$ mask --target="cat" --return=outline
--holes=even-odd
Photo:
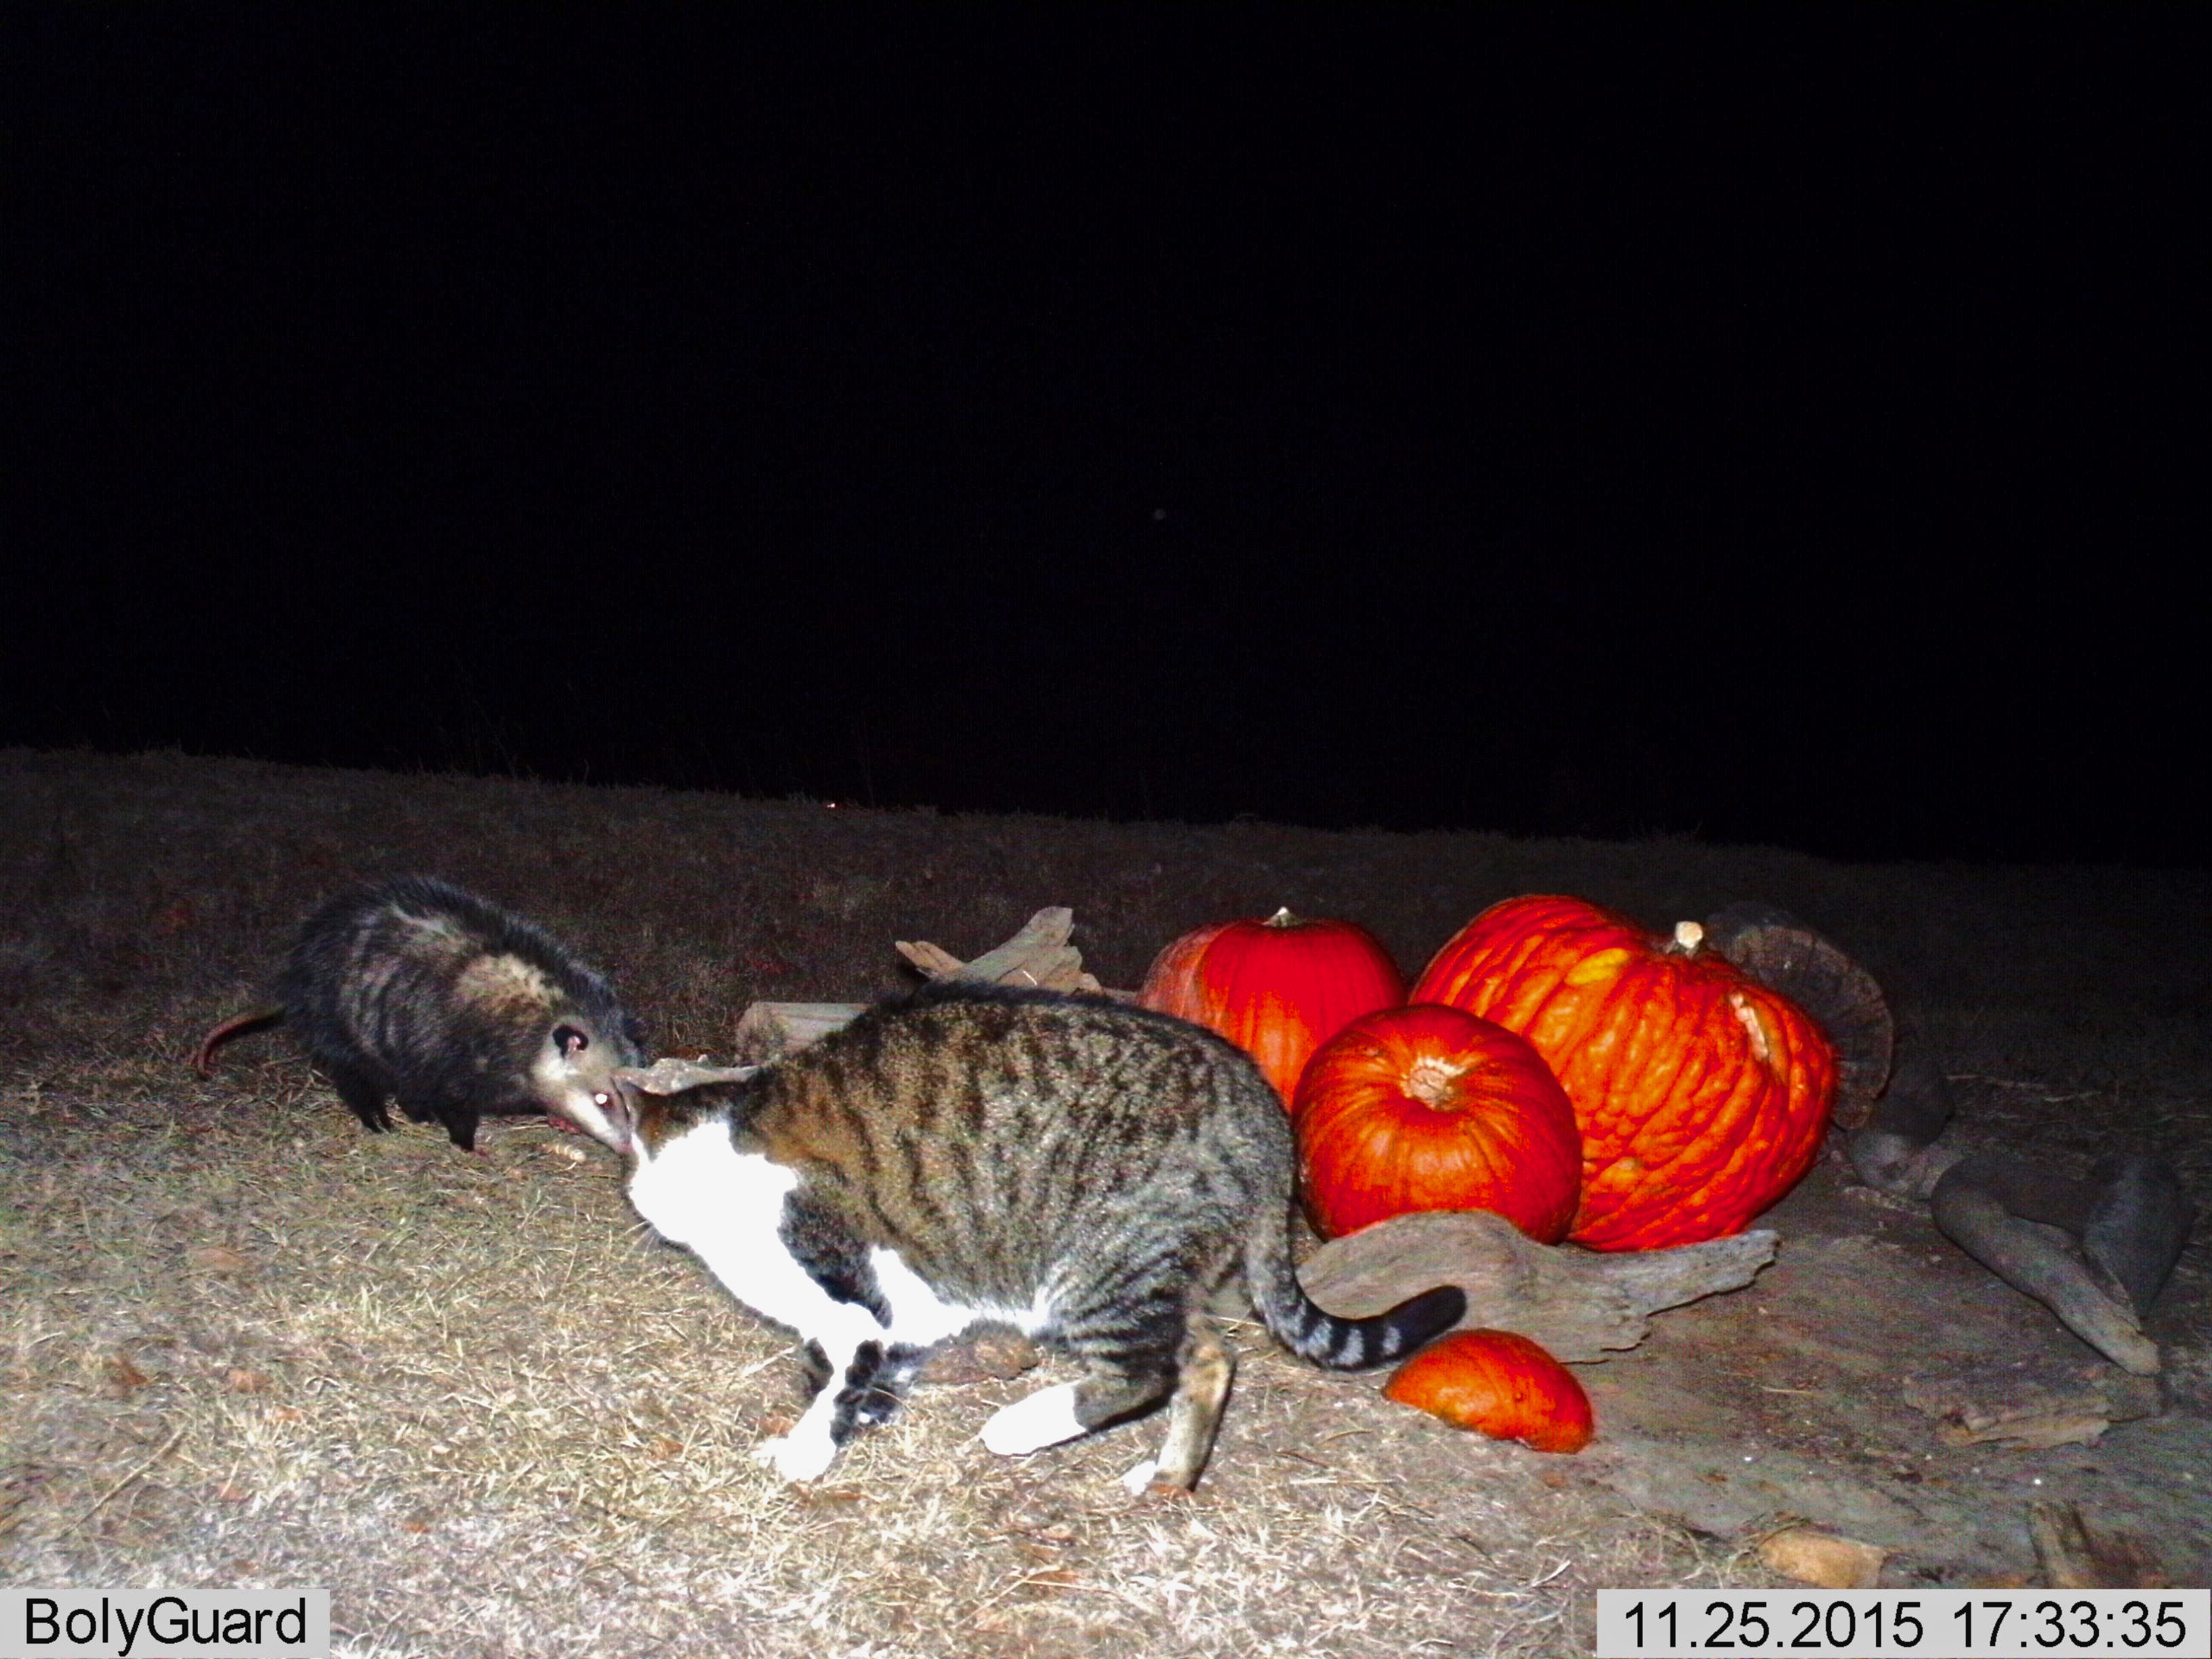
[[[812,1046],[749,1074],[653,1094],[671,1081],[626,1072],[607,1117],[583,1126],[631,1157],[629,1192],[638,1212],[665,1238],[691,1249],[738,1300],[800,1334],[816,1392],[795,1427],[757,1453],[789,1481],[818,1479],[856,1429],[889,1419],[931,1348],[978,1322],[1004,1322],[1083,1363],[1082,1380],[1044,1388],[995,1413],[981,1435],[994,1453],[1024,1455],[1170,1404],[1162,1449],[1124,1477],[1130,1488],[1191,1489],[1210,1455],[1231,1380],[1233,1357],[1204,1311],[1214,1287],[1239,1265],[1260,1317],[1285,1346],[1322,1366],[1356,1369],[1405,1355],[1461,1319],[1464,1292],[1441,1285],[1368,1320],[1338,1319],[1307,1298],[1294,1273],[1289,1235],[1295,1174],[1292,1134],[1280,1100],[1243,1052],[1196,1024],[1103,998],[942,982],[865,1013]]]

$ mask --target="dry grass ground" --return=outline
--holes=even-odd
[[[1410,969],[1476,908],[1516,891],[1575,890],[1659,922],[1753,896],[1792,908],[1862,954],[1966,1078],[1966,1133],[2084,1161],[2122,1124],[2212,1194],[2212,883],[2199,874],[1844,866],[1788,854],[1670,841],[1631,845],[866,812],[659,792],[275,769],[241,762],[0,754],[0,1582],[329,1585],[344,1654],[1571,1654],[1587,1651],[1598,1586],[1761,1581],[1741,1542],[1662,1502],[1624,1498],[1623,1455],[1557,1459],[1455,1434],[1242,1332],[1239,1384],[1213,1468],[1190,1503],[1130,1499],[1115,1477],[1146,1448],[1146,1427],[1009,1463],[975,1443],[981,1421],[1040,1376],[939,1382],[810,1489],[785,1488],[750,1460],[753,1442],[797,1403],[790,1349],[635,1223],[610,1158],[536,1124],[491,1125],[475,1158],[428,1129],[368,1137],[278,1040],[242,1041],[205,1084],[181,1060],[204,1026],[254,997],[299,915],[350,875],[431,869],[527,910],[614,974],[665,1049],[716,1049],[753,998],[857,999],[899,985],[894,935],[974,954],[1048,902],[1073,905],[1087,963],[1109,984],[1134,984],[1156,947],[1197,921],[1291,905],[1367,921]],[[2170,1354],[2165,1462],[2212,1450],[2208,1252],[2200,1239],[2178,1273],[2154,1330]],[[1778,1395],[1873,1394],[1866,1376],[1791,1376]],[[1855,1451],[1807,1430],[1794,1455],[1842,1466]],[[1898,1563],[1926,1579],[1975,1565],[1905,1553]],[[1599,1368],[1630,1414],[1635,1367]]]

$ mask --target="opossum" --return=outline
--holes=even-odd
[[[442,881],[410,875],[356,889],[330,900],[304,922],[277,983],[278,1002],[219,1024],[203,1040],[193,1061],[203,1077],[212,1072],[217,1048],[234,1035],[282,1021],[370,1131],[389,1130],[388,1097],[416,1122],[442,1122],[455,1145],[470,1151],[484,1112],[545,1111],[572,1121],[600,1118],[611,1096],[611,1072],[641,1060],[642,1030],[623,1011],[611,984],[535,925]]]

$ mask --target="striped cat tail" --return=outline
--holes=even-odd
[[[1381,1314],[1364,1319],[1345,1319],[1323,1310],[1307,1296],[1293,1269],[1285,1212],[1260,1216],[1245,1243],[1244,1268],[1249,1291],[1267,1327],[1286,1347],[1313,1363],[1332,1369],[1359,1369],[1403,1358],[1458,1322],[1467,1309],[1466,1293],[1457,1286],[1443,1285],[1417,1295]]]

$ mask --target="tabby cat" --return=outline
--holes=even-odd
[[[1027,1454],[1170,1402],[1164,1447],[1126,1477],[1129,1486],[1192,1487],[1210,1453],[1231,1376],[1232,1355],[1204,1314],[1209,1292],[1238,1265],[1265,1324],[1287,1347],[1326,1367],[1356,1368],[1402,1356],[1460,1319],[1464,1293],[1443,1285],[1365,1321],[1338,1319],[1309,1301],[1294,1273],[1288,1235],[1296,1165],[1284,1107],[1247,1055],[1199,1026],[1102,999],[953,984],[872,1009],[815,1045],[745,1078],[652,1094],[644,1074],[628,1074],[608,1120],[585,1126],[631,1156],[630,1198],[663,1237],[692,1249],[739,1301],[800,1334],[817,1390],[795,1428],[757,1453],[791,1481],[818,1478],[856,1428],[888,1419],[930,1348],[981,1321],[1007,1324],[1082,1361],[1083,1379],[1037,1391],[994,1415],[981,1438],[999,1454]]]

